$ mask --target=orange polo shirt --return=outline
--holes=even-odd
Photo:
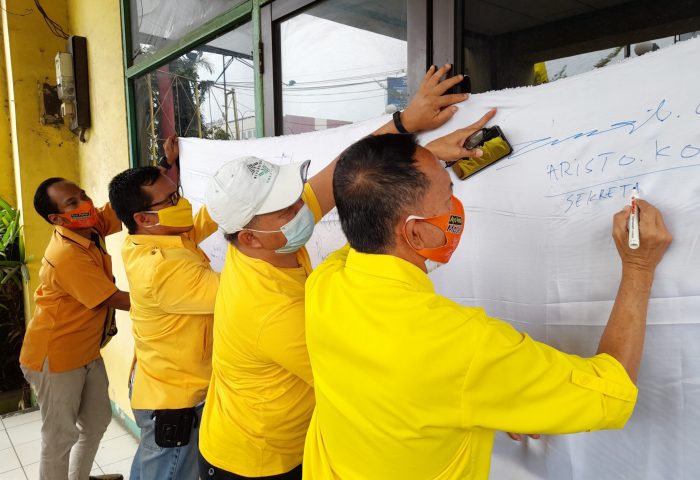
[[[50,372],[63,372],[79,368],[100,357],[100,343],[109,308],[100,305],[118,290],[113,280],[111,257],[91,240],[61,226],[56,226],[45,252],[39,273],[41,282],[35,293],[36,306],[32,320],[28,324],[20,356],[21,366],[40,372],[47,357]],[[121,224],[109,203],[97,210],[98,221],[94,229],[103,237],[121,230]]]

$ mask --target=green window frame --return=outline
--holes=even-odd
[[[262,0],[248,0],[236,6],[198,27],[180,39],[155,52],[152,56],[138,64],[132,66],[131,51],[131,9],[130,0],[120,0],[121,13],[123,58],[125,69],[125,89],[129,151],[129,163],[132,168],[138,165],[138,137],[136,129],[135,79],[142,75],[157,68],[190,51],[195,47],[239,26],[248,21],[252,22],[252,46],[254,67],[254,92],[256,116],[256,133],[259,138],[265,135],[264,118],[263,79],[261,69],[261,8],[266,2]]]
[[[139,145],[138,141],[135,81],[143,75],[164,65],[199,46],[248,22],[252,25],[252,45],[254,72],[253,80],[254,86],[255,131],[258,138],[282,134],[281,121],[280,65],[278,25],[287,17],[302,12],[306,8],[321,0],[246,0],[196,28],[181,38],[156,51],[152,55],[136,64],[132,62],[131,0],[120,0],[127,123],[130,166],[138,166]],[[408,89],[410,96],[414,95],[426,70],[431,63],[443,63],[459,57],[453,37],[454,31],[453,25],[456,0],[407,0],[408,58]]]

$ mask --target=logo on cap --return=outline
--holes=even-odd
[[[256,180],[262,177],[271,177],[272,172],[271,168],[267,164],[261,160],[257,160],[254,162],[246,165],[252,176]],[[267,179],[269,182],[269,178]]]

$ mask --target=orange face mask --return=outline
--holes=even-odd
[[[91,200],[82,201],[77,208],[69,212],[56,215],[69,221],[69,224],[63,224],[64,227],[72,230],[76,229],[91,228],[97,223],[97,215],[93,204]]]
[[[465,218],[464,209],[460,200],[452,195],[452,205],[451,212],[439,216],[427,218],[411,215],[406,220],[406,224],[411,220],[423,221],[436,226],[444,233],[446,240],[445,244],[439,247],[415,249],[408,238],[404,224],[404,237],[409,244],[420,255],[428,259],[441,264],[447,263],[459,244],[463,230]]]

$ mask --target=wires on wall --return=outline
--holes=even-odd
[[[39,1],[40,0],[33,0],[40,14],[43,16],[44,20],[52,34],[60,38],[68,39],[69,35],[65,31],[59,24],[50,18],[44,10]]]

